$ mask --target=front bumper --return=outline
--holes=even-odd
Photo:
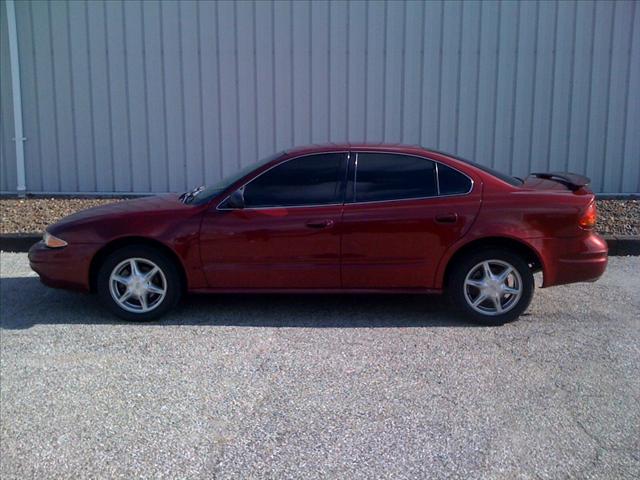
[[[56,288],[62,288],[83,291],[90,291],[89,273],[91,260],[97,249],[95,245],[69,245],[63,248],[55,249],[49,248],[41,241],[32,246],[28,254],[31,269],[35,271],[45,285]]]
[[[543,287],[580,282],[592,282],[601,277],[605,270],[608,262],[608,249],[606,241],[599,234],[590,233],[581,238],[551,239],[542,239],[537,251],[542,252],[542,259],[544,272]]]

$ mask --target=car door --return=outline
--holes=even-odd
[[[262,173],[242,187],[245,208],[227,208],[224,203],[217,208],[213,206],[203,219],[201,230],[201,258],[209,287],[216,289],[334,289],[340,287],[340,238],[338,229],[343,207],[343,197],[348,154],[332,153],[308,155],[287,160]]]
[[[468,230],[480,207],[480,188],[474,188],[473,182],[468,176],[441,163],[418,156],[375,152],[353,152],[342,222],[342,284],[344,289],[427,289],[433,287],[435,274],[440,259],[446,249]],[[439,191],[438,171],[445,185],[443,191]]]

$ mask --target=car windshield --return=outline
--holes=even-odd
[[[464,162],[472,165],[479,169],[484,171],[497,178],[513,186],[521,186],[524,182],[522,179],[512,176],[505,174],[490,167],[481,164],[457,157],[455,158]]]
[[[188,192],[183,193],[180,197],[185,203],[190,203],[196,205],[200,205],[209,201],[217,195],[221,193],[231,185],[256,169],[266,164],[282,155],[282,152],[279,152],[247,166],[227,176],[213,184],[205,186],[200,186]]]
[[[522,179],[512,176],[505,174],[490,167],[459,157],[459,156],[444,152],[436,151],[437,152],[446,155],[473,166],[513,186],[521,186],[524,182]]]

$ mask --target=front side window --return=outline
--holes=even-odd
[[[286,161],[269,170],[247,184],[244,189],[244,200],[246,208],[259,207],[276,207],[318,205],[341,203],[341,186],[344,175],[345,161],[345,153],[331,153],[305,156]]]
[[[418,157],[397,154],[379,153],[358,153],[355,175],[355,202],[361,202],[380,201],[437,196],[435,163],[430,160]]]

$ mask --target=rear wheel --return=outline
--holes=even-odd
[[[512,252],[495,249],[487,249],[464,257],[454,266],[449,287],[454,303],[460,308],[475,322],[490,325],[500,325],[517,319],[526,309],[529,305],[533,296],[534,284],[533,274],[525,261],[518,255]]]
[[[181,278],[179,272],[174,263],[161,252],[153,248],[145,246],[129,246],[118,250],[109,255],[103,263],[98,273],[97,282],[97,288],[100,298],[113,313],[126,320],[133,321],[147,321],[152,320],[160,316],[176,305],[180,298],[181,290]]]

